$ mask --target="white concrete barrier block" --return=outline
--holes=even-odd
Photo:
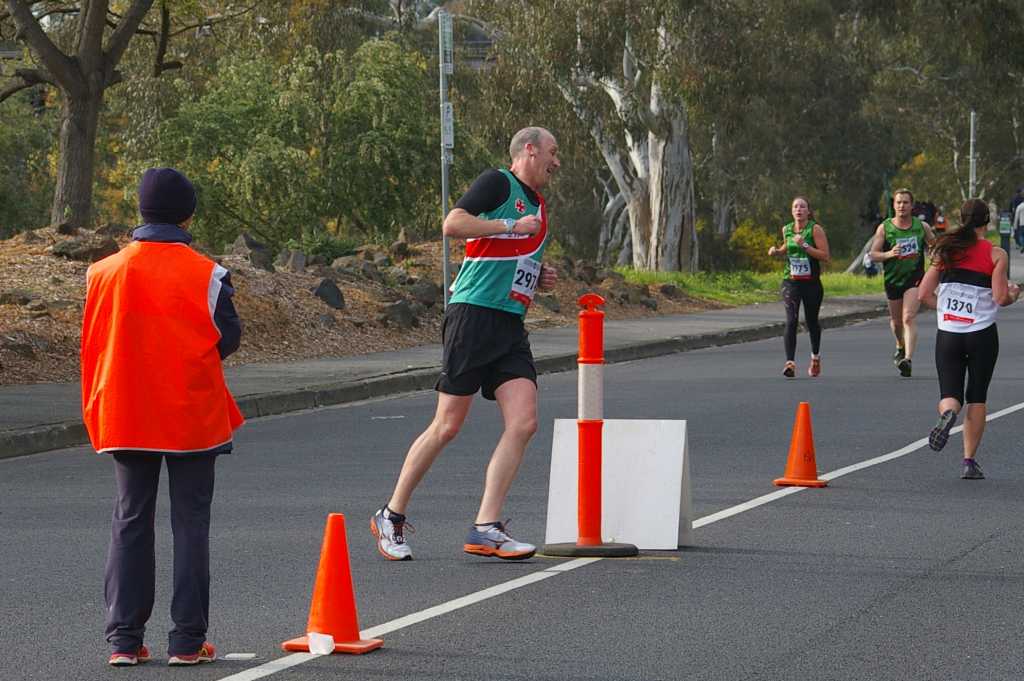
[[[692,512],[686,420],[628,420],[606,419],[603,426],[602,485],[602,541],[629,543],[648,550],[673,550],[680,546],[692,545]],[[574,542],[578,539],[577,508],[577,487],[578,447],[577,420],[556,418],[554,426],[546,535],[546,544]]]

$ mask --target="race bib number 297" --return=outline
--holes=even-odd
[[[509,297],[527,306],[532,302],[540,277],[541,263],[527,256],[520,256],[518,259]]]

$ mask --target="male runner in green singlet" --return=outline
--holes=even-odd
[[[528,444],[537,427],[537,398],[536,371],[523,319],[536,291],[553,288],[558,272],[540,262],[547,242],[547,212],[540,191],[559,167],[557,143],[551,132],[534,126],[517,132],[510,144],[511,167],[482,173],[445,219],[442,232],[449,237],[466,239],[466,257],[454,283],[443,326],[444,351],[441,375],[437,383],[438,405],[431,425],[411,444],[391,498],[370,520],[380,554],[390,560],[409,560],[413,556],[404,535],[406,509],[414,490],[444,447],[458,434],[478,390],[487,399],[498,401],[505,429],[486,469],[484,492],[474,524],[470,528],[463,547],[465,552],[515,561],[532,557],[536,546],[513,539],[501,519],[501,510]]]
[[[916,316],[919,306],[918,286],[924,275],[924,250],[935,242],[935,236],[930,225],[912,216],[913,196],[909,189],[898,189],[894,192],[893,201],[895,215],[878,225],[870,249],[870,260],[884,265],[884,282],[890,317],[890,326],[897,342],[893,359],[901,376],[910,378],[912,371],[912,358],[917,339]]]

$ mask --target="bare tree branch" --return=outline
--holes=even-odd
[[[223,16],[210,18],[198,23],[188,25],[169,33],[169,37],[173,38],[205,26],[213,26],[231,21],[252,12],[259,7],[258,2],[234,12]]]
[[[7,7],[17,26],[17,36],[22,37],[39,57],[43,65],[53,76],[60,87],[72,92],[81,90],[82,86],[77,67],[72,59],[62,53],[46,34],[31,10],[30,4],[22,0],[7,0]]]
[[[80,15],[81,29],[78,34],[78,43],[76,49],[76,54],[85,72],[89,73],[95,70],[100,64],[103,56],[102,45],[103,36],[106,26],[107,9],[109,0],[94,0],[90,2],[83,2],[82,6],[85,11]]]
[[[105,52],[106,52],[107,63],[111,69],[119,62],[131,39],[145,16],[152,6],[154,0],[135,0],[118,27],[111,36],[108,41]]]
[[[157,46],[154,58],[153,77],[159,77],[165,70],[165,58],[169,42],[170,22],[170,13],[165,1],[161,2],[160,15],[160,27],[157,39]]]
[[[5,100],[17,92],[42,84],[56,85],[52,77],[43,71],[35,69],[16,69],[14,74],[21,82],[13,83],[7,87],[0,91],[0,102]]]
[[[4,89],[0,90],[0,102],[4,101],[19,91],[33,87],[33,84],[24,82],[20,82],[12,84]]]

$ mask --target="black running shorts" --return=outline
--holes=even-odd
[[[442,333],[444,346],[442,371],[434,389],[445,394],[464,396],[473,395],[479,390],[485,399],[494,400],[496,389],[505,382],[517,378],[527,378],[536,384],[536,369],[522,316],[513,313],[465,303],[454,303],[446,310]]]
[[[915,273],[912,277],[903,284],[895,285],[886,282],[884,286],[887,299],[892,301],[901,300],[906,291],[918,287],[924,275],[923,271]]]
[[[982,330],[965,333],[956,333],[939,329],[936,334],[935,359],[939,381],[941,398],[953,397],[961,404],[981,404],[987,402],[987,393],[999,353],[999,341],[997,327],[994,323]]]

